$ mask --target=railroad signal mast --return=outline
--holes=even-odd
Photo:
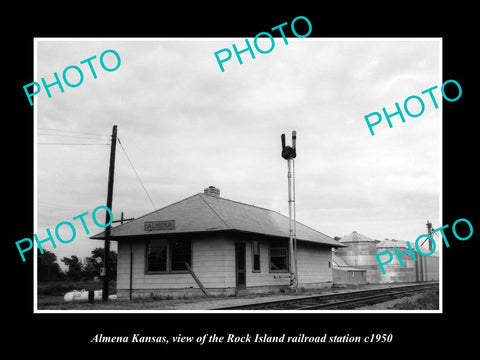
[[[298,291],[297,253],[296,224],[295,192],[295,167],[294,160],[296,156],[296,131],[292,131],[292,146],[286,146],[285,138],[285,134],[281,134],[282,151],[281,156],[287,161],[288,169],[287,175],[288,179],[288,193],[289,215],[289,236],[290,282],[291,291]]]

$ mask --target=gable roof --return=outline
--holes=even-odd
[[[111,228],[111,240],[118,240],[122,237],[128,237],[145,235],[221,231],[233,230],[267,235],[288,238],[289,234],[289,218],[275,211],[206,194],[199,193],[185,199],[162,208],[119,226]],[[297,239],[338,247],[343,245],[332,238],[297,221],[296,226]],[[152,230],[145,230],[145,222],[154,221],[167,221],[175,220],[175,229]],[[104,232],[89,237],[93,239],[104,239]]]

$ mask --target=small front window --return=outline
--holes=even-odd
[[[288,254],[287,241],[275,241],[270,243],[270,271],[288,271]]]
[[[190,267],[191,257],[191,246],[190,241],[182,240],[172,240],[171,243],[171,271],[178,271],[187,270],[187,267],[185,265],[185,261]]]
[[[191,241],[182,239],[180,240],[174,239],[170,240],[164,239],[160,239],[156,240],[150,240],[147,244],[147,261],[146,272],[165,272],[186,271],[187,269],[185,262],[191,266]]]
[[[261,271],[260,266],[260,241],[258,240],[253,240],[252,244],[253,266],[253,272],[259,272]]]
[[[168,240],[152,240],[149,244],[147,258],[148,256],[148,271],[152,271],[167,272],[167,262]]]

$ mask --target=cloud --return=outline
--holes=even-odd
[[[99,56],[105,49],[114,49],[121,55],[122,65],[113,73],[99,70],[97,79],[85,77],[84,83],[76,88],[66,88],[63,94],[55,89],[51,100],[43,94],[38,96],[38,127],[102,135],[84,140],[108,143],[112,125],[118,125],[118,135],[146,188],[158,208],[180,200],[212,184],[220,188],[222,196],[288,214],[286,163],[280,156],[280,134],[298,131],[298,156],[296,160],[298,220],[330,235],[344,235],[355,229],[367,235],[410,238],[422,228],[426,220],[438,221],[441,110],[427,106],[422,116],[402,123],[398,116],[393,118],[393,129],[384,122],[375,127],[375,137],[370,135],[363,116],[383,108],[394,109],[395,101],[402,105],[405,98],[440,83],[440,49],[438,40],[382,39],[351,40],[345,39],[289,39],[289,46],[278,40],[273,51],[253,59],[243,56],[244,64],[240,65],[234,58],[225,64],[226,71],[221,73],[212,53],[243,39],[170,40],[152,41],[39,41],[38,46],[38,77],[48,76],[93,55]],[[49,226],[69,215],[74,216],[105,202],[107,182],[109,146],[54,146],[38,145],[38,172],[39,226]],[[113,209],[116,217],[123,211],[127,217],[137,217],[153,210],[152,206],[121,147],[117,145]],[[85,247],[89,242],[80,242],[70,248]],[[47,141],[46,135],[39,135],[39,141]]]

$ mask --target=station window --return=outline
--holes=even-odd
[[[158,240],[150,240],[147,244],[147,272],[161,272],[168,273],[166,272],[186,271],[185,261],[191,266],[191,240],[172,240],[160,239]]]
[[[148,271],[163,272],[167,272],[167,254],[168,244],[167,240],[155,240],[149,242],[147,250]]]
[[[274,241],[270,243],[270,271],[275,272],[275,271],[284,272],[288,271],[288,253],[287,240],[283,241]]]
[[[259,272],[261,271],[260,262],[260,241],[258,240],[253,240],[252,243],[252,258],[253,256],[252,263],[252,267],[253,267],[252,271],[255,272]]]
[[[184,240],[173,240],[170,242],[171,252],[171,271],[178,271],[187,270],[185,263],[186,261],[190,266],[191,262],[191,242]]]

